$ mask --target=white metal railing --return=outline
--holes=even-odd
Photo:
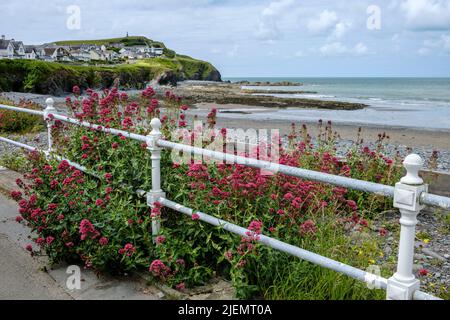
[[[160,120],[156,118],[151,121],[152,130],[149,135],[145,136],[82,121],[58,114],[53,106],[53,99],[49,98],[46,102],[47,106],[43,112],[4,105],[0,105],[0,109],[22,112],[38,115],[42,115],[47,123],[48,131],[48,150],[40,151],[59,160],[64,160],[52,151],[52,141],[51,128],[55,119],[103,132],[145,142],[151,154],[152,168],[152,187],[151,191],[139,190],[135,191],[140,195],[147,197],[147,203],[150,207],[154,207],[156,202],[183,214],[191,215],[196,213],[200,220],[238,235],[245,236],[249,230],[244,228],[201,212],[195,212],[191,209],[168,199],[161,187],[161,152],[163,148],[172,149],[227,162],[280,173],[291,176],[344,187],[394,198],[394,206],[400,210],[401,216],[400,222],[401,226],[397,270],[395,274],[388,279],[325,257],[261,234],[257,240],[264,245],[289,254],[318,265],[341,273],[387,291],[387,300],[441,300],[434,296],[420,291],[420,282],[413,274],[414,247],[417,218],[418,213],[427,205],[437,206],[446,209],[450,209],[450,198],[428,193],[428,187],[418,175],[420,169],[423,165],[423,161],[418,155],[412,154],[407,157],[403,163],[407,173],[395,187],[283,165],[190,146],[167,141],[162,139]],[[5,138],[0,137],[1,141],[29,150],[39,150],[34,147]],[[158,219],[154,219],[152,223],[152,234],[155,238],[160,230],[160,223]],[[66,159],[71,165],[88,174],[95,175],[84,167]]]

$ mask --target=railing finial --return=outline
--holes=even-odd
[[[416,154],[409,154],[405,159],[403,163],[404,166],[407,172],[406,176],[405,176],[401,179],[401,183],[409,185],[419,185],[423,184],[423,180],[419,175],[419,171],[422,167],[424,163],[423,159],[418,155]]]
[[[47,106],[47,108],[54,108],[54,100],[51,98],[47,98],[45,102]]]
[[[158,134],[162,133],[160,131],[162,125],[160,119],[158,118],[153,118],[150,124],[152,128],[151,134],[156,135],[154,134]]]

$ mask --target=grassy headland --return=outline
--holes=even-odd
[[[67,45],[88,44],[105,45],[110,49],[114,43],[121,43],[128,46],[146,44],[164,49],[164,55],[158,58],[137,60],[126,63],[103,65],[85,65],[72,63],[47,62],[35,60],[0,60],[0,91],[13,91],[60,95],[71,90],[74,85],[78,85],[83,88],[100,88],[111,87],[117,79],[122,89],[142,89],[148,81],[154,80],[163,84],[169,83],[173,84],[181,80],[207,80],[220,81],[221,77],[219,72],[212,64],[183,55],[178,55],[172,50],[166,48],[164,44],[142,37],[121,38],[98,40],[87,40],[65,41],[56,42],[57,45]]]

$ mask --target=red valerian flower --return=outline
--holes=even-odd
[[[47,245],[51,245],[55,239],[54,237],[50,236],[49,235],[46,239],[46,241]]]
[[[159,236],[157,236],[155,240],[156,244],[161,244],[165,242],[166,238],[165,236],[161,235]]]
[[[126,254],[129,257],[134,253],[136,252],[136,249],[132,244],[128,243],[121,249],[119,249],[118,253],[122,255]]]
[[[300,225],[300,232],[302,235],[309,234],[315,234],[317,230],[317,229],[314,222],[312,220],[308,220],[306,221]]]
[[[72,91],[75,95],[79,96],[77,95],[80,95],[81,91],[79,87],[75,85],[75,87],[74,85]]]
[[[99,233],[94,227],[91,222],[87,219],[83,219],[80,224],[79,228],[81,235],[81,240],[85,240],[87,237],[91,237],[91,239],[95,239],[96,238],[100,235]]]
[[[100,206],[104,203],[102,199],[97,199],[95,203],[97,205],[95,206]]]
[[[31,244],[27,244],[25,247],[26,250],[30,252],[34,251],[33,250],[32,245]]]
[[[102,247],[103,246],[107,245],[109,241],[108,238],[104,237],[102,237],[99,239],[99,243]]]
[[[193,213],[191,217],[193,221],[194,220],[195,221],[200,219],[200,217],[197,213]]]
[[[24,221],[23,220],[22,216],[16,216],[15,221],[16,219],[16,222],[20,223],[20,222]]]
[[[185,289],[185,284],[186,283],[182,282],[176,285],[176,289],[181,291]]]
[[[380,236],[384,237],[385,236],[387,235],[388,231],[384,228],[380,228],[379,231]]]
[[[421,268],[418,272],[420,277],[421,276],[426,276],[430,273],[429,272],[427,269],[423,268]]]
[[[22,197],[22,193],[19,191],[12,191],[11,193],[11,197],[16,201],[20,200]]]
[[[253,220],[255,221],[252,221],[247,229],[253,232],[258,235],[261,234],[263,225],[261,221]]]
[[[149,272],[153,273],[156,276],[164,277],[170,273],[170,268],[165,265],[161,260],[154,260],[151,264],[149,268]]]

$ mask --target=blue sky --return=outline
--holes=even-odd
[[[121,36],[128,31],[130,35],[144,35],[164,42],[169,47],[181,53],[212,62],[225,77],[240,76],[450,76],[450,0],[372,0],[368,1],[274,0],[132,0],[125,1],[51,0],[45,1],[23,0],[0,3],[1,18],[0,23],[0,32],[10,38],[19,39],[34,44],[64,39],[91,39]],[[80,10],[80,29],[67,28],[67,20],[74,16],[67,12],[68,7],[76,5]]]

